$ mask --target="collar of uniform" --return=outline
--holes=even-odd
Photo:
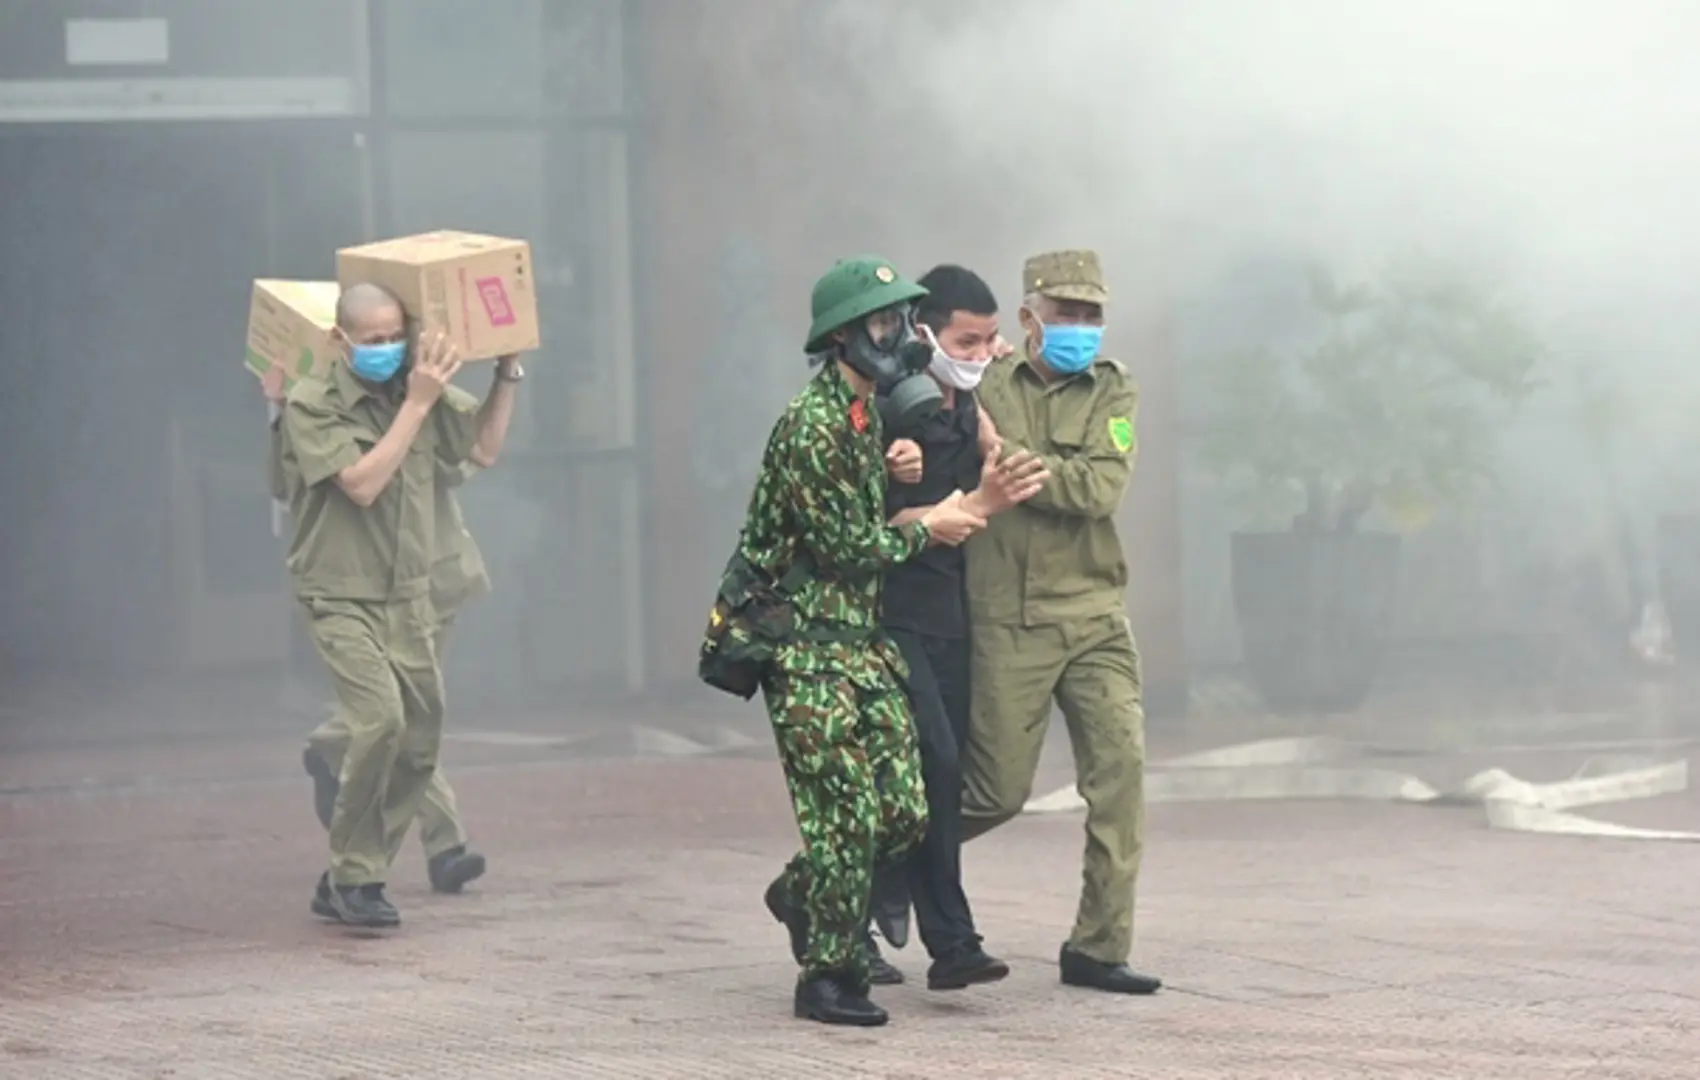
[[[836,360],[828,360],[823,367],[822,376],[824,387],[830,399],[849,407],[859,396],[848,381]]]
[[[1061,375],[1039,365],[1031,356],[1028,345],[1024,343],[1016,355],[1015,363],[1018,371],[1025,371],[1027,375],[1042,386],[1049,388],[1064,385],[1078,378],[1095,378],[1095,368],[1106,360],[1101,356],[1097,357],[1087,369],[1072,375]],[[1049,371],[1051,377],[1046,377]]]
[[[353,375],[347,361],[343,359],[333,364],[331,381],[341,399],[347,404],[353,404],[365,396],[373,396],[371,392],[364,383]]]
[[[866,425],[861,433],[878,441],[883,439],[883,424],[879,411],[871,400],[864,400],[850,383],[836,360],[828,360],[817,377],[820,384],[820,392],[829,406],[842,407],[844,417],[850,417],[859,401],[861,402]]]
[[[335,386],[340,399],[347,405],[353,405],[365,397],[369,397],[381,403],[393,406],[399,399],[393,395],[393,390],[388,394],[381,388],[374,388],[354,376],[347,362],[343,360],[332,365],[331,383]]]

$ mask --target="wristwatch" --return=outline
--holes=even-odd
[[[497,379],[501,381],[512,383],[520,383],[525,377],[525,372],[523,366],[516,363],[510,371],[504,372],[499,366],[497,369]]]

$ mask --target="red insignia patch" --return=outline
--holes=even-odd
[[[849,417],[854,430],[858,433],[865,433],[868,427],[868,418],[864,401],[859,398],[851,404],[849,411]]]

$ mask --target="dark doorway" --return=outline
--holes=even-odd
[[[337,123],[0,126],[0,454],[0,667],[23,679],[33,673],[120,676],[173,667],[184,658],[178,640],[183,599],[173,579],[172,545],[181,543],[182,523],[173,523],[170,499],[173,433],[187,461],[253,461],[255,482],[251,505],[206,504],[200,548],[219,580],[281,573],[265,510],[263,405],[242,361],[248,300],[254,277],[334,277],[334,248],[362,235],[365,184],[354,130]]]

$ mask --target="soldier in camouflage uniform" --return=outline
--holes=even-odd
[[[888,525],[884,512],[886,478],[876,394],[923,370],[931,349],[916,342],[909,305],[926,290],[898,276],[886,260],[866,256],[839,262],[814,286],[807,350],[821,368],[780,417],[769,437],[733,565],[749,567],[766,582],[784,582],[788,625],[760,681],[804,845],[764,896],[769,910],[791,933],[793,951],[802,967],[793,1002],[795,1015],[828,1023],[873,1026],[885,1023],[888,1014],[870,1001],[867,957],[861,945],[875,864],[892,862],[918,843],[925,829],[926,807],[915,735],[902,681],[908,674],[900,653],[879,628],[883,570],[937,543],[958,544],[985,523],[950,500],[908,525]]]

